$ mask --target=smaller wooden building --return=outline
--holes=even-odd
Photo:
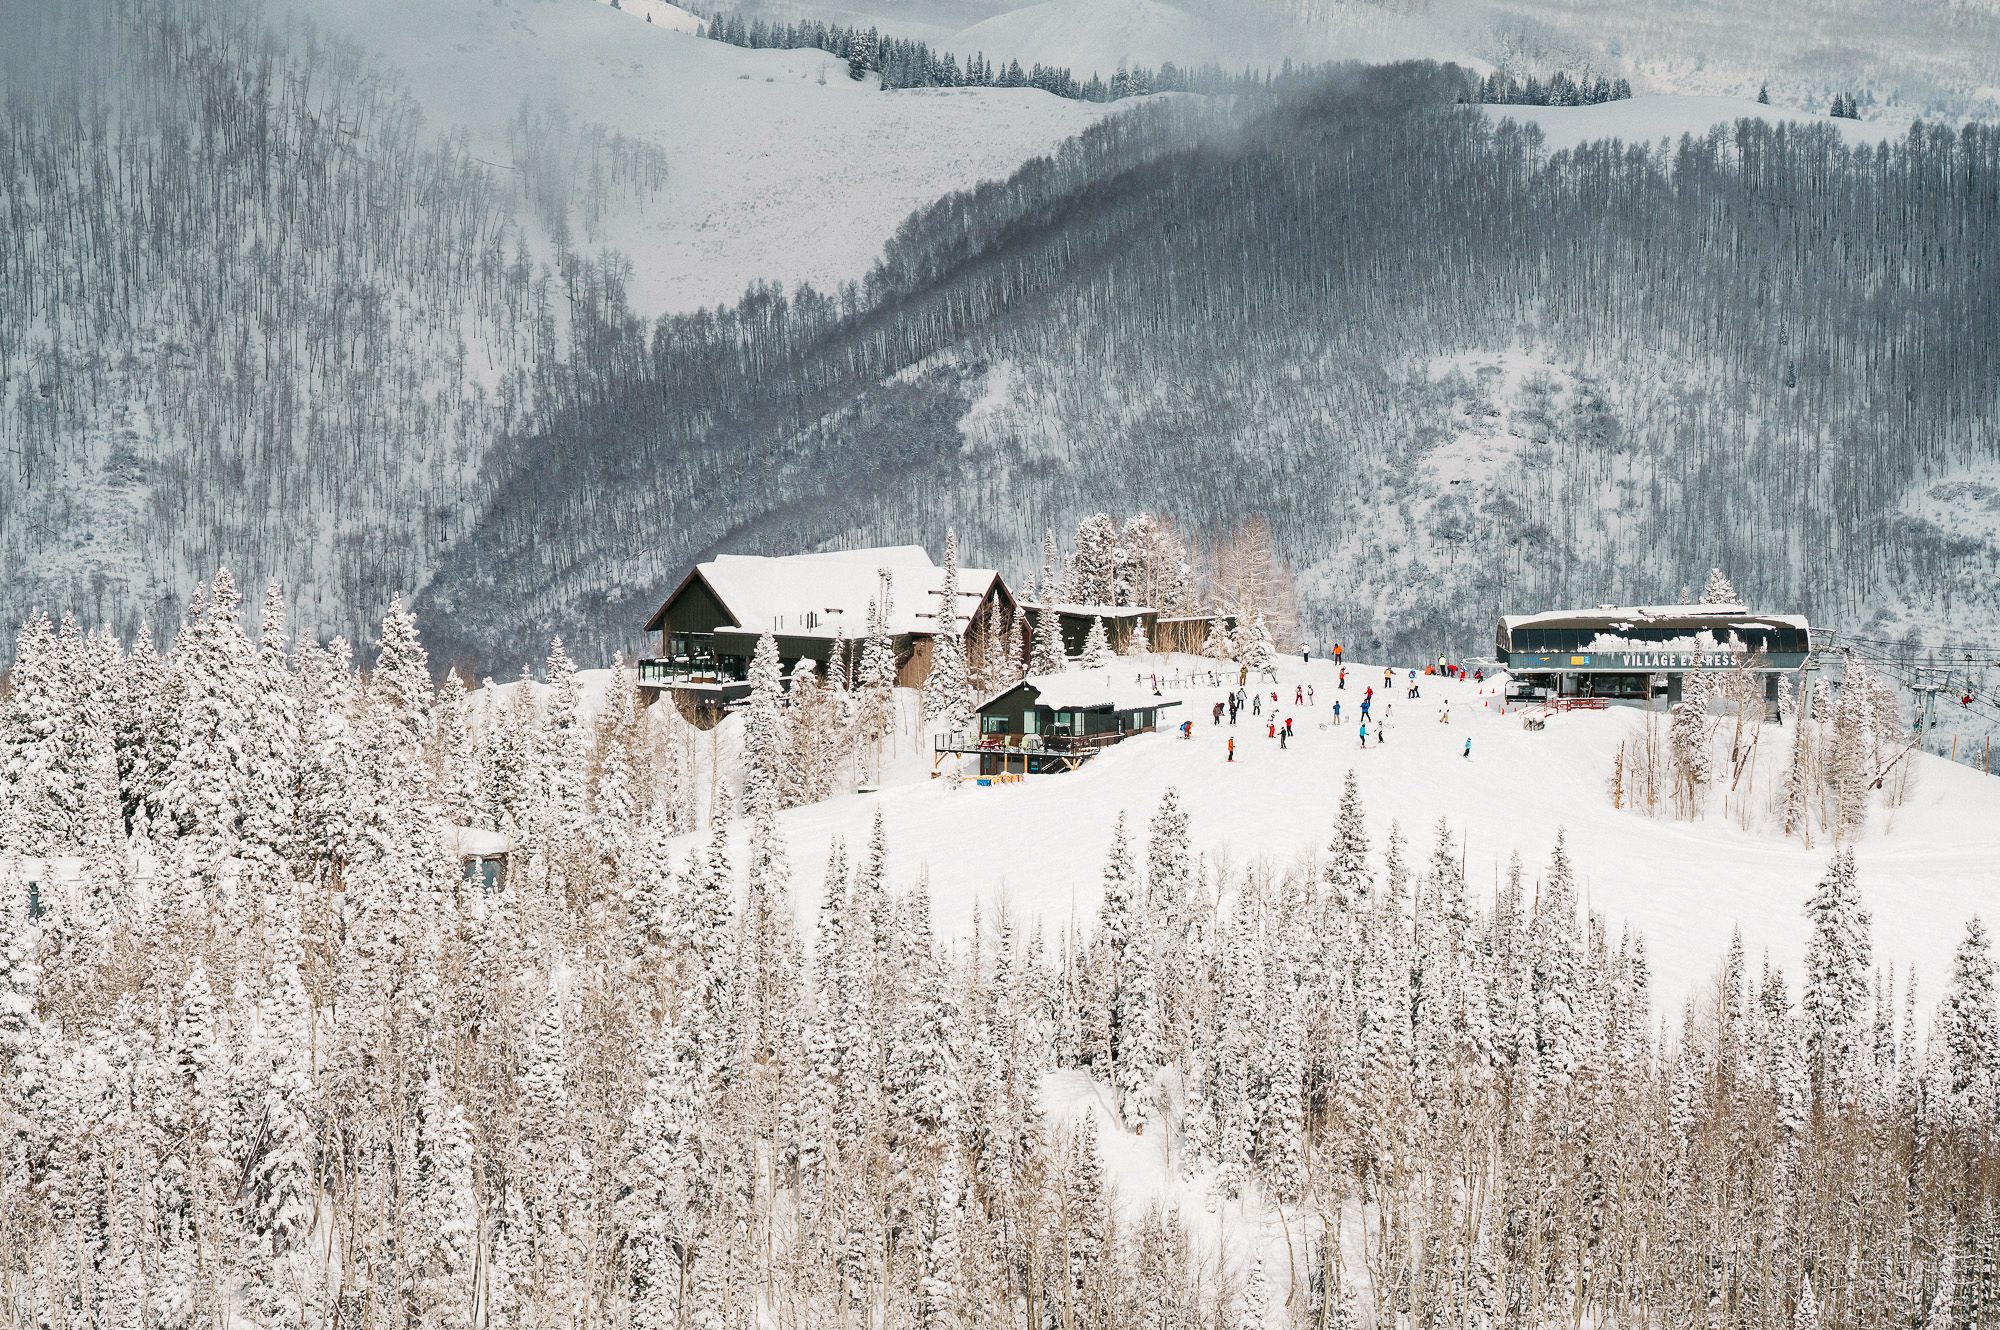
[[[1019,776],[1074,770],[1102,750],[1136,735],[1157,731],[1164,710],[1181,705],[1179,700],[1161,695],[1150,676],[1115,666],[1101,671],[1073,670],[1029,677],[983,702],[977,709],[977,733],[936,736],[933,769],[937,775],[948,758],[969,755],[978,757],[980,777]]]

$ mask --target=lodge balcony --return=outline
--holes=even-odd
[[[934,736],[934,751],[941,753],[968,754],[1080,754],[1088,756],[1142,731],[1132,731],[1076,735],[1056,733],[1045,734],[979,733],[940,734]]]
[[[730,668],[730,663],[695,657],[657,657],[640,659],[637,664],[638,685],[645,688],[674,690],[707,698],[718,703],[731,702],[748,695],[749,685],[743,672]]]
[[[964,756],[977,757],[979,784],[1074,770],[1102,751],[1135,734],[1152,732],[1147,728],[1075,735],[1060,733],[964,733],[934,736],[933,777],[945,774],[947,761]]]

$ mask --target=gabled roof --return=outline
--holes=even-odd
[[[779,556],[725,554],[698,565],[667,600],[669,606],[693,578],[699,576],[742,630],[806,636],[866,636],[869,602],[882,596],[887,572],[891,604],[887,627],[892,635],[937,633],[936,604],[943,571],[921,546],[907,545]],[[961,568],[959,574],[960,630],[1000,578],[995,570]],[[665,605],[646,625],[652,631],[663,621]]]
[[[1058,673],[1030,675],[979,703],[980,710],[1024,685],[1037,693],[1036,704],[1056,710],[1111,710],[1121,712],[1180,705],[1180,699],[1155,693],[1151,672],[1115,665],[1100,670],[1071,669]]]

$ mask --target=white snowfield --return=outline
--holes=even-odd
[[[1833,126],[1850,145],[1876,144],[1906,132],[1907,122],[1836,118],[1759,103],[1755,99],[1707,95],[1649,95],[1578,107],[1490,105],[1481,108],[1496,121],[1510,120],[1539,128],[1550,153],[1609,138],[1636,144],[1677,141],[1684,135],[1703,136],[1717,126],[1729,126],[1744,118],[1781,124]]]
[[[754,280],[831,290],[865,275],[906,215],[945,194],[1007,175],[1113,110],[1108,106],[1068,101],[1031,89],[881,90],[849,78],[845,63],[820,51],[748,51],[691,35],[693,16],[659,0],[618,8],[583,1],[493,0],[474,6],[435,0],[267,0],[274,12],[296,14],[383,56],[403,72],[432,125],[464,129],[477,156],[511,171],[508,126],[526,102],[563,108],[576,125],[594,122],[665,151],[669,175],[664,189],[641,205],[625,199],[604,220],[594,242],[574,219],[575,244],[619,249],[633,261],[630,302],[640,313],[682,312],[736,301]]]
[[[1045,0],[973,23],[945,41],[949,50],[985,53],[992,60],[1018,59],[1025,67],[1035,63],[1068,68],[1081,79],[1094,72],[1108,76],[1121,67],[1156,67],[1170,61],[1184,66],[1214,63],[1235,67],[1245,54],[1222,27],[1158,0]]]
[[[1345,771],[1357,771],[1378,867],[1391,821],[1400,823],[1413,864],[1427,856],[1440,817],[1462,843],[1470,883],[1491,891],[1518,852],[1532,880],[1543,868],[1559,828],[1565,830],[1587,907],[1646,936],[1658,1010],[1668,1010],[1712,976],[1735,928],[1754,961],[1763,952],[1797,981],[1806,933],[1801,909],[1834,850],[1824,839],[1809,849],[1775,829],[1744,830],[1717,812],[1698,822],[1659,820],[1611,807],[1606,789],[1614,752],[1641,719],[1634,709],[1558,713],[1538,732],[1523,729],[1523,709],[1480,694],[1472,683],[1420,677],[1422,698],[1406,699],[1406,665],[1385,694],[1381,666],[1349,665],[1346,691],[1336,690],[1332,664],[1280,660],[1277,719],[1293,717],[1295,736],[1286,751],[1266,735],[1273,684],[1263,683],[1263,714],[1216,728],[1208,716],[1223,687],[1168,690],[1186,704],[1167,717],[1196,721],[1191,742],[1170,731],[1131,739],[1074,772],[988,787],[929,779],[930,749],[905,750],[879,793],[847,796],[784,813],[801,928],[811,928],[830,842],[838,835],[858,853],[878,806],[885,815],[895,881],[905,885],[927,877],[941,934],[964,937],[980,904],[989,923],[1003,903],[1018,919],[1056,932],[1094,919],[1113,818],[1123,810],[1137,842],[1164,789],[1174,785],[1189,813],[1194,846],[1232,880],[1256,862],[1281,870],[1324,850]],[[1873,915],[1877,962],[1917,968],[1926,1006],[1936,996],[1969,915],[2000,916],[2000,779],[1922,754],[1905,807],[1873,811],[1856,848],[1862,888]],[[1790,730],[1769,726],[1761,738],[1759,787],[1775,798]],[[1355,713],[1369,684],[1377,689],[1369,749],[1359,748]],[[1209,666],[1186,657],[1158,657],[1164,678]],[[1314,705],[1294,705],[1295,688],[1310,681]],[[1226,738],[1236,738],[1236,762],[1225,761]],[[1344,724],[1332,725],[1334,701],[1343,703]]]

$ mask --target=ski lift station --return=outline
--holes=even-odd
[[[1804,667],[1812,648],[1811,628],[1803,616],[1755,613],[1739,603],[1654,606],[1601,606],[1586,610],[1561,610],[1501,617],[1496,634],[1496,655],[1513,680],[1510,696],[1527,699],[1603,699],[1642,703],[1679,701],[1688,675],[1744,669],[1762,675],[1766,699],[1776,701],[1779,675]]]

